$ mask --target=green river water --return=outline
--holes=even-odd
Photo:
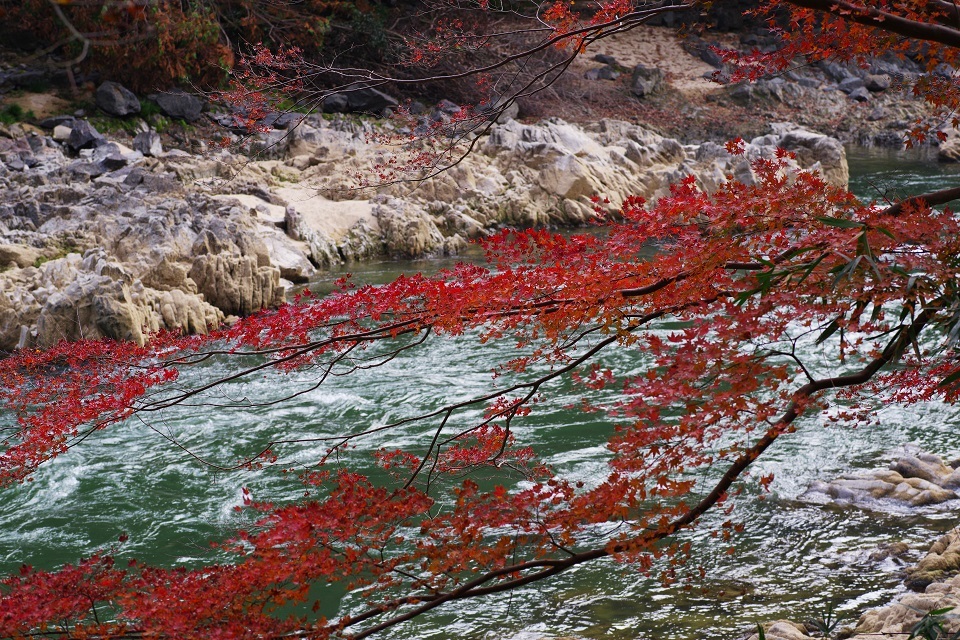
[[[891,405],[880,412],[880,426],[853,430],[826,426],[817,418],[807,418],[796,433],[784,438],[758,462],[760,473],[776,472],[771,499],[745,502],[736,514],[747,526],[734,556],[707,534],[711,523],[685,535],[694,544],[694,562],[705,567],[707,579],[693,592],[661,587],[659,583],[615,562],[597,562],[510,594],[451,605],[386,633],[383,637],[535,640],[547,636],[574,635],[586,638],[693,640],[736,637],[758,620],[817,617],[832,600],[841,616],[849,622],[867,607],[886,603],[900,590],[896,560],[871,561],[870,553],[886,543],[905,541],[918,551],[960,521],[955,505],[922,514],[818,506],[798,499],[811,481],[884,464],[905,444],[944,455],[960,455],[960,408],[931,403],[904,409]],[[241,487],[250,486],[256,499],[295,499],[301,488],[292,478],[272,473],[218,472],[185,456],[144,423],[132,421],[109,430],[40,469],[33,482],[5,490],[0,497],[0,573],[13,573],[23,562],[47,569],[74,560],[129,534],[119,555],[161,565],[192,564],[212,559],[207,541],[227,537],[244,523],[233,507],[242,503]],[[435,340],[415,357],[401,357],[383,367],[338,380],[281,406],[230,411],[203,407],[180,408],[152,421],[151,426],[213,461],[229,463],[279,436],[333,434],[481,393],[489,388],[491,367],[511,356],[512,344],[481,344],[466,340]],[[516,433],[561,473],[587,481],[605,474],[607,452],[603,445],[613,426],[605,417],[566,409],[577,396],[560,382],[547,391],[552,400],[519,425]],[[960,169],[940,166],[916,156],[850,150],[851,190],[865,198],[880,197],[894,187],[900,196],[957,183]],[[435,270],[445,261],[390,262],[350,267],[358,281],[386,282],[400,273]],[[225,399],[268,397],[277,390],[277,378],[239,382],[220,391]],[[378,447],[405,447],[420,440],[414,428],[363,444],[348,455],[358,460]],[[636,353],[610,352],[604,362],[622,373],[643,369],[643,358]],[[327,614],[360,605],[356,597],[329,589]],[[281,451],[286,460],[316,460],[322,447],[305,445]],[[222,372],[217,364],[190,373],[195,381]],[[320,292],[341,274],[330,274],[312,287]],[[298,383],[295,377],[281,380],[289,389]]]

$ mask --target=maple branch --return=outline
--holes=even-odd
[[[392,617],[349,637],[353,640],[359,640],[413,618],[450,601],[483,596],[508,590],[547,578],[581,564],[638,548],[644,548],[653,543],[668,537],[691,525],[713,507],[725,499],[728,491],[750,465],[782,435],[794,431],[793,423],[801,415],[807,400],[821,391],[865,384],[885,366],[895,361],[907,346],[915,340],[934,315],[934,311],[925,308],[911,324],[902,326],[880,354],[857,372],[853,373],[810,381],[799,388],[781,416],[756,443],[744,451],[730,466],[708,494],[687,512],[662,527],[646,532],[629,541],[576,553],[564,559],[529,561],[504,567],[481,575],[446,593],[407,597],[389,602],[356,616],[349,617],[340,628],[345,628],[405,605],[422,603],[414,609]],[[540,569],[534,573],[486,586],[492,579],[531,570]]]
[[[852,3],[845,0],[787,0],[790,4],[834,15],[859,24],[873,27],[910,38],[938,43],[955,48],[960,48],[960,30],[939,24],[932,24],[910,19],[872,7]]]
[[[423,328],[416,318],[372,329],[368,331],[350,334],[290,347],[292,352],[283,356],[217,379],[195,388],[188,390],[177,396],[165,398],[134,407],[136,411],[157,411],[181,404],[189,398],[229,382],[243,378],[253,373],[287,362],[293,361],[319,349],[343,342],[351,343],[370,342],[389,337],[393,337],[418,331]]]
[[[669,4],[665,2],[660,5],[629,13],[602,23],[592,24],[559,33],[519,52],[505,56],[490,64],[460,72],[431,76],[430,81],[440,82],[466,78],[489,73],[509,65],[514,62],[530,59],[536,54],[581,37],[585,38],[589,36],[606,37],[612,34],[633,29],[666,12],[690,10],[697,6],[692,3],[682,2],[678,4]],[[315,74],[324,73],[333,73],[347,79],[362,79],[372,82],[367,87],[381,86],[387,83],[422,85],[423,79],[401,78],[385,75],[364,68],[339,68],[311,65]],[[557,33],[552,28],[550,32]]]
[[[59,5],[55,0],[47,0],[49,5],[52,7],[58,19],[71,35],[72,38],[81,42],[81,52],[73,59],[66,62],[67,67],[78,64],[84,60],[88,54],[91,42],[89,38],[82,34],[65,15]]]
[[[888,215],[895,216],[900,215],[904,208],[913,207],[933,207],[960,199],[960,187],[954,187],[924,194],[913,196],[900,201],[885,209],[884,213]]]

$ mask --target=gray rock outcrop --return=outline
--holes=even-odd
[[[254,159],[224,152],[200,157],[176,150],[163,153],[153,132],[140,133],[130,148],[104,139],[83,120],[63,120],[71,131],[64,142],[38,135],[0,141],[0,349],[7,350],[84,337],[109,337],[141,341],[158,329],[208,332],[230,315],[246,315],[282,302],[288,285],[308,281],[318,269],[379,256],[410,257],[456,253],[467,242],[505,225],[581,224],[596,215],[592,195],[606,195],[614,208],[629,194],[654,200],[669,193],[670,185],[690,175],[707,192],[717,188],[731,175],[748,182],[756,179],[749,163],[780,146],[797,149],[797,161],[790,167],[820,169],[831,181],[844,182],[847,174],[842,148],[825,136],[784,124],[748,144],[745,156],[731,156],[718,144],[684,145],[634,124],[610,120],[579,127],[556,119],[528,125],[511,120],[494,125],[469,156],[429,181],[382,184],[375,194],[356,190],[352,176],[374,174],[386,151],[369,140],[370,123],[305,117],[289,130],[273,131],[258,141]]]
[[[907,593],[888,606],[869,610],[862,615],[857,623],[853,637],[876,638],[887,640],[906,637],[923,616],[939,609],[956,608],[943,615],[943,624],[948,636],[960,630],[960,596],[960,530],[954,529],[936,541],[925,556],[907,572],[906,585],[916,593]]]

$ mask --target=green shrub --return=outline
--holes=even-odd
[[[36,118],[34,112],[27,110],[26,112],[19,104],[11,104],[3,107],[0,111],[0,123],[7,124],[13,124],[19,122],[35,120]]]

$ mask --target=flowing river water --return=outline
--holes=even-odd
[[[585,565],[548,581],[507,594],[448,606],[384,634],[389,638],[533,639],[563,635],[590,638],[678,640],[736,638],[757,620],[818,618],[833,602],[840,617],[850,623],[863,609],[886,603],[901,590],[896,559],[872,560],[871,553],[886,544],[902,541],[919,551],[960,520],[951,510],[916,513],[872,512],[812,504],[799,499],[811,481],[884,464],[905,444],[947,456],[960,455],[960,409],[935,402],[907,408],[888,406],[879,413],[879,425],[857,429],[829,426],[816,417],[805,419],[796,433],[782,439],[757,463],[763,473],[776,472],[772,495],[765,501],[745,500],[736,513],[747,529],[735,539],[736,554],[708,534],[720,519],[718,515],[685,537],[693,543],[693,562],[706,568],[706,578],[691,591],[664,587],[630,567],[606,561]],[[295,499],[301,487],[288,476],[272,473],[220,472],[185,455],[165,439],[172,436],[196,454],[227,465],[275,438],[336,433],[489,390],[491,367],[511,356],[513,344],[436,339],[416,356],[398,358],[385,366],[341,379],[282,405],[229,412],[209,407],[180,408],[146,424],[135,420],[108,430],[41,468],[32,482],[4,490],[0,496],[0,574],[14,572],[23,563],[50,569],[113,543],[124,532],[130,537],[117,554],[164,566],[212,561],[208,540],[227,537],[245,522],[233,508],[242,503],[241,487],[250,486],[255,499]],[[559,382],[548,391],[551,398],[517,429],[518,436],[561,473],[588,481],[604,475],[608,454],[603,445],[613,426],[607,418],[566,408],[578,397],[569,386]],[[960,171],[910,155],[850,150],[851,190],[865,198],[910,194],[957,183]],[[438,269],[445,261],[353,265],[352,270],[358,281],[385,282],[402,273]],[[224,399],[267,397],[276,391],[276,378],[245,381],[222,389]],[[357,459],[380,446],[403,447],[418,441],[414,429],[364,444],[346,455]],[[635,353],[611,352],[604,361],[620,372],[641,371],[644,359]],[[327,588],[328,614],[360,605],[356,596]],[[282,451],[288,461],[317,459],[322,447],[306,445]],[[196,381],[222,372],[215,364],[188,374]],[[329,274],[312,288],[323,291],[341,274]]]

